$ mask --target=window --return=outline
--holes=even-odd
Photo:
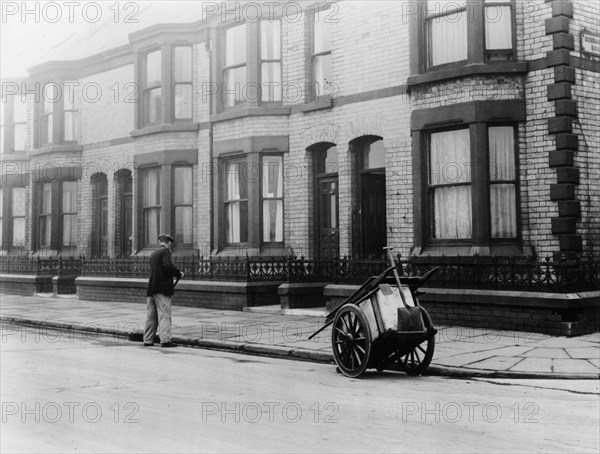
[[[455,67],[467,64],[508,62],[515,59],[514,42],[514,0],[425,0],[423,8],[419,8],[420,14],[411,15],[411,42],[410,51],[417,54],[411,61],[411,74],[415,75],[431,70],[451,70]],[[489,73],[494,70],[483,67],[475,66],[470,69],[475,73]],[[502,70],[515,70],[524,71],[516,61],[513,66]],[[446,75],[440,72],[440,79],[455,77],[455,73],[450,72]],[[410,77],[409,83],[422,83],[418,78]]]
[[[323,96],[330,92],[330,86],[332,82],[332,56],[331,52],[332,44],[332,23],[326,21],[323,17],[319,17],[319,11],[314,16],[312,23],[312,47],[311,51],[312,85],[315,97]]]
[[[95,257],[106,257],[108,254],[108,180],[106,174],[102,173],[98,173],[93,175],[91,179],[92,186],[92,191],[94,198],[94,222],[92,235],[94,244],[92,249]]]
[[[511,58],[513,53],[512,8],[512,2],[505,0],[485,0],[485,38],[486,60],[507,60]]]
[[[51,236],[52,214],[52,183],[45,183],[40,186],[39,208],[38,223],[38,244],[40,248],[47,248],[51,246]]]
[[[133,251],[133,204],[132,181],[132,172],[127,169],[122,169],[115,173],[115,181],[117,184],[117,189],[115,193],[116,198],[115,202],[116,212],[118,219],[116,223],[116,244],[118,257],[128,257]]]
[[[0,122],[0,153],[11,152],[21,152],[25,151],[27,130],[27,106],[26,97],[16,94],[11,96],[7,96],[6,100],[3,104],[3,109]]]
[[[143,231],[142,235],[144,248],[156,244],[158,238],[161,222],[160,223],[161,210],[161,172],[159,168],[149,168],[142,171],[142,225]]]
[[[174,90],[174,119],[192,121],[192,48],[189,46],[179,46],[174,48],[173,52],[174,58],[173,70]]]
[[[247,56],[246,33],[246,23],[225,29],[225,54],[222,80],[224,81],[225,89],[225,104],[227,108],[243,102],[243,93],[246,88],[247,76],[246,60]]]
[[[513,126],[496,126],[488,128],[489,158],[490,192],[490,202],[491,234],[492,238],[517,238],[516,187],[514,131]]]
[[[63,109],[64,120],[63,124],[64,128],[64,141],[73,142],[78,142],[80,135],[78,109],[78,99],[74,89],[70,89],[76,86],[76,82],[65,82]]]
[[[435,66],[467,59],[467,19],[466,0],[453,1],[427,0],[426,25],[428,54],[428,66]]]
[[[192,166],[178,166],[173,168],[173,179],[174,193],[173,198],[174,222],[175,242],[179,245],[192,245],[193,217],[193,195]]]
[[[62,246],[67,247],[75,247],[77,243],[77,181],[62,181],[62,199],[61,214],[62,236]]]
[[[225,227],[225,238],[227,244],[245,243],[248,242],[248,186],[245,161],[238,160],[225,162],[225,190],[224,205]]]
[[[263,222],[262,226],[263,236],[263,242],[283,242],[283,169],[281,156],[264,156],[262,159],[262,216]]]
[[[432,133],[430,137],[429,182],[429,188],[432,210],[432,239],[470,239],[472,235],[471,190],[471,161],[469,129],[459,129],[461,130]]]
[[[162,119],[162,89],[161,85],[162,79],[162,55],[160,49],[146,54],[145,59],[145,77],[143,81],[143,85],[144,119],[144,124],[159,123]]]
[[[3,216],[4,202],[3,198],[4,194],[4,191],[2,187],[0,187],[0,247],[4,248],[4,243],[3,235],[4,233],[3,224],[4,214]]]
[[[261,51],[260,55],[261,61],[260,65],[261,77],[261,98],[263,102],[276,102],[282,100],[281,61],[281,21],[260,21],[260,28]]]
[[[478,250],[491,251],[489,247],[496,247],[496,251],[513,251],[519,239],[518,177],[515,147],[516,141],[514,125],[478,122],[470,123],[468,127],[428,131],[424,138],[427,148],[427,178],[424,190],[426,194],[423,200],[425,223],[420,225],[421,214],[416,213],[416,231],[418,248],[421,241],[429,246],[452,245],[470,245]],[[419,235],[423,228],[427,233],[427,239]],[[417,185],[416,199],[421,199]]]
[[[40,144],[41,146],[54,143],[54,125],[53,121],[54,115],[54,106],[57,99],[57,87],[55,83],[45,85],[44,94],[41,101],[40,126]]]
[[[12,212],[12,247],[25,247],[25,228],[26,206],[26,188],[22,187],[12,187],[12,198],[11,202]]]

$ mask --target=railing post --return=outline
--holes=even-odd
[[[245,262],[246,281],[246,282],[250,282],[251,274],[250,263],[250,259],[248,255],[246,255]]]

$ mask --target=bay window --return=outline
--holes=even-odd
[[[78,81],[61,81],[59,82],[50,82],[44,85],[40,102],[38,104],[36,114],[38,120],[36,142],[36,147],[42,147],[52,145],[77,144],[80,138],[79,104]]]
[[[27,125],[27,106],[26,97],[19,94],[8,96],[2,106],[2,111],[0,117],[0,153],[21,153],[25,151],[26,147]]]
[[[523,64],[515,62],[514,15],[514,0],[427,0],[419,4],[419,14],[410,14],[410,70],[409,85],[468,75],[465,71],[455,72],[456,68],[468,66],[468,73],[520,72],[526,70]],[[420,79],[417,75],[429,72],[434,73]],[[487,67],[483,63],[493,63],[495,68]]]
[[[68,90],[67,87],[74,87],[75,82],[65,82],[65,86],[63,107],[64,111],[63,114],[64,118],[63,122],[64,128],[64,141],[75,142],[79,140],[80,133],[78,109],[78,97],[74,90]]]
[[[40,138],[39,142],[41,146],[54,143],[54,105],[57,98],[57,86],[54,84],[48,84],[44,91],[44,95],[41,101],[40,124],[39,136]]]
[[[416,110],[411,116],[413,152],[414,212],[415,253],[450,254],[513,255],[525,252],[521,246],[517,125],[525,121],[526,113],[524,102],[516,100],[500,101],[483,101]]]

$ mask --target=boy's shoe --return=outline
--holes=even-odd
[[[142,344],[146,347],[152,346],[155,344],[153,343],[147,343],[145,342]]]
[[[178,347],[177,346],[177,345],[172,342],[167,342],[169,343],[161,343],[161,347],[166,348]]]

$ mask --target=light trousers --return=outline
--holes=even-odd
[[[147,297],[147,316],[144,333],[144,343],[154,344],[154,338],[158,329],[158,333],[161,343],[167,343],[171,342],[171,297],[157,293],[150,297]]]

